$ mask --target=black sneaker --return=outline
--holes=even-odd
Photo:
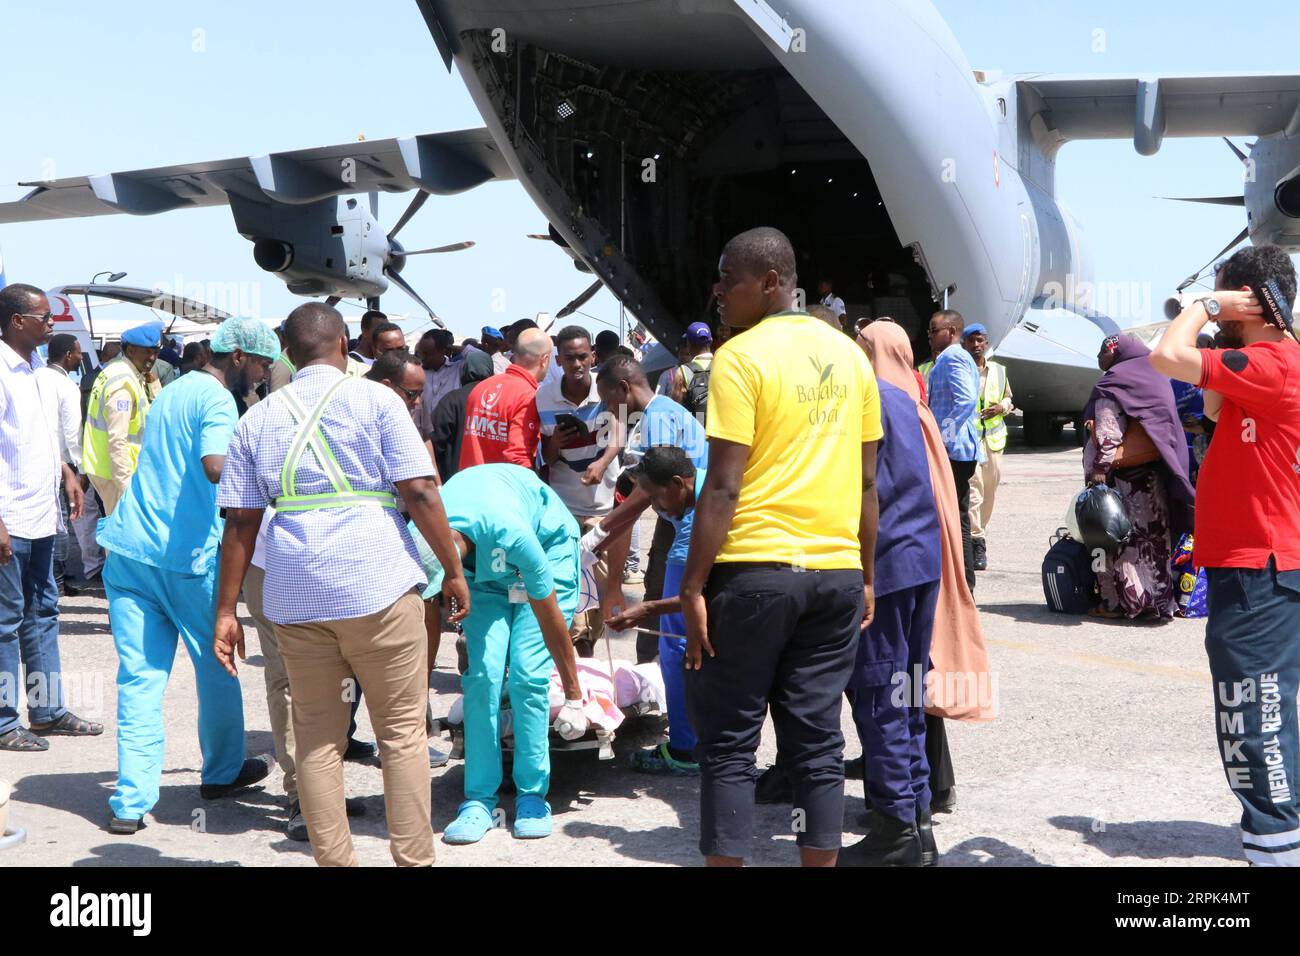
[[[871,811],[871,824],[866,836],[857,843],[840,851],[837,863],[838,867],[884,867],[889,866],[918,867],[923,865],[922,847],[916,824],[902,821],[877,811]]]
[[[124,819],[115,816],[111,818],[107,828],[108,832],[118,835],[133,835],[145,826],[143,819]]]
[[[225,784],[201,784],[200,789],[200,797],[205,800],[212,800],[225,797],[265,779],[275,765],[274,759],[269,753],[246,759],[237,778],[232,782]]]
[[[349,738],[343,758],[346,761],[362,761],[373,759],[378,753],[376,744],[359,740],[355,738]]]
[[[292,801],[289,807],[289,816],[285,832],[288,839],[300,842],[309,842],[309,836],[305,821],[302,815],[299,801]]]
[[[755,802],[762,805],[785,804],[792,804],[794,799],[793,788],[785,769],[778,764],[770,767],[761,774],[756,783],[755,792]]]
[[[938,852],[933,831],[933,822],[930,814],[926,813],[918,818],[916,824],[921,846],[921,852],[922,866],[927,867],[937,866]]]
[[[974,538],[972,541],[974,553],[974,567],[976,571],[984,571],[988,569],[986,540],[982,538]]]
[[[300,801],[295,800],[290,803],[288,813],[289,817],[286,826],[286,835],[289,839],[301,842],[309,842],[309,836],[305,821],[301,813]],[[365,816],[366,810],[362,798],[345,798],[345,812],[348,817],[356,817]]]

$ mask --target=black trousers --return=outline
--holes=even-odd
[[[929,781],[932,797],[952,788],[955,782],[953,766],[946,734],[944,718],[928,714],[925,718],[925,733],[926,753],[930,774]]]
[[[688,713],[698,739],[695,756],[701,767],[701,852],[707,856],[748,857],[751,850],[756,760],[764,719],[770,706],[782,762],[787,766],[794,793],[793,829],[800,847],[837,851],[841,846],[843,814],[843,738],[841,730],[842,695],[853,670],[864,604],[860,570],[795,570],[789,566],[724,562],[714,566],[705,590],[709,638],[715,657],[704,656],[701,669],[685,671]]]
[[[963,548],[963,560],[965,577],[972,595],[975,589],[976,579],[974,568],[974,554],[969,511],[970,499],[970,483],[978,466],[977,461],[959,461],[950,459],[958,498]]]

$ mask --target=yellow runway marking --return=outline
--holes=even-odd
[[[1166,665],[1144,663],[1101,655],[1065,651],[1040,645],[987,637],[984,642],[988,645],[1039,654],[1049,654],[1058,659],[1066,659],[1080,663],[1110,668],[1148,676],[1162,676],[1202,683],[1212,683],[1208,670],[1200,671]]]

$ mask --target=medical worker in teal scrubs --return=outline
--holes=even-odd
[[[232,392],[243,394],[262,380],[280,350],[275,334],[260,320],[230,318],[211,336],[212,362],[165,387],[151,407],[138,464],[130,486],[111,516],[100,522],[96,540],[109,552],[102,572],[114,640],[119,657],[117,727],[119,778],[110,800],[112,833],[133,834],[158,800],[164,748],[163,697],[180,637],[195,667],[198,700],[198,735],[203,759],[200,794],[204,799],[219,798],[265,777],[274,762],[264,757],[246,760],[240,684],[218,662],[213,653],[218,546],[224,527],[215,504],[217,486],[238,415]]]
[[[460,471],[441,487],[442,500],[456,545],[461,551],[471,594],[471,611],[463,622],[469,666],[462,678],[465,721],[465,799],[443,837],[451,844],[477,843],[491,827],[502,777],[502,756],[498,726],[504,681],[513,715],[513,778],[517,792],[513,834],[518,838],[541,838],[551,834],[551,810],[545,799],[549,786],[549,683],[553,662],[560,675],[566,699],[554,727],[566,740],[581,737],[587,732],[575,656],[568,630],[578,604],[579,567],[579,527],[562,500],[530,470],[514,464],[483,464]]]

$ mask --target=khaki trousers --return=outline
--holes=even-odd
[[[264,615],[263,595],[266,571],[250,563],[243,587],[243,598],[258,631],[259,643],[264,661],[264,677],[269,717],[276,759],[283,771],[283,785],[290,803],[298,800],[296,766],[294,760],[295,742],[290,714],[291,700],[289,682],[274,626]]]
[[[110,516],[120,500],[128,486],[113,480],[90,475],[90,481],[100,498],[103,505],[104,516]]]
[[[424,607],[417,592],[410,591],[387,608],[367,616],[343,620],[274,626],[289,679],[299,797],[315,858],[321,866],[354,866],[356,862],[345,808],[343,762],[349,718],[348,690],[354,673],[362,687],[381,755],[390,850],[398,866],[429,866],[435,861],[431,820],[431,781],[425,719],[428,700],[428,673]]]
[[[996,490],[1000,481],[1000,469],[1002,452],[991,452],[985,445],[986,461],[978,465],[970,483],[970,501],[969,510],[971,530],[971,537],[983,539],[994,508]]]
[[[570,630],[570,636],[575,642],[580,639],[587,638],[594,642],[599,639],[603,629],[603,623],[600,607],[598,606],[585,612],[575,615]],[[603,590],[606,579],[608,565],[602,551],[602,556],[593,566],[594,573]],[[576,518],[583,534],[596,527],[604,516],[581,516]]]

